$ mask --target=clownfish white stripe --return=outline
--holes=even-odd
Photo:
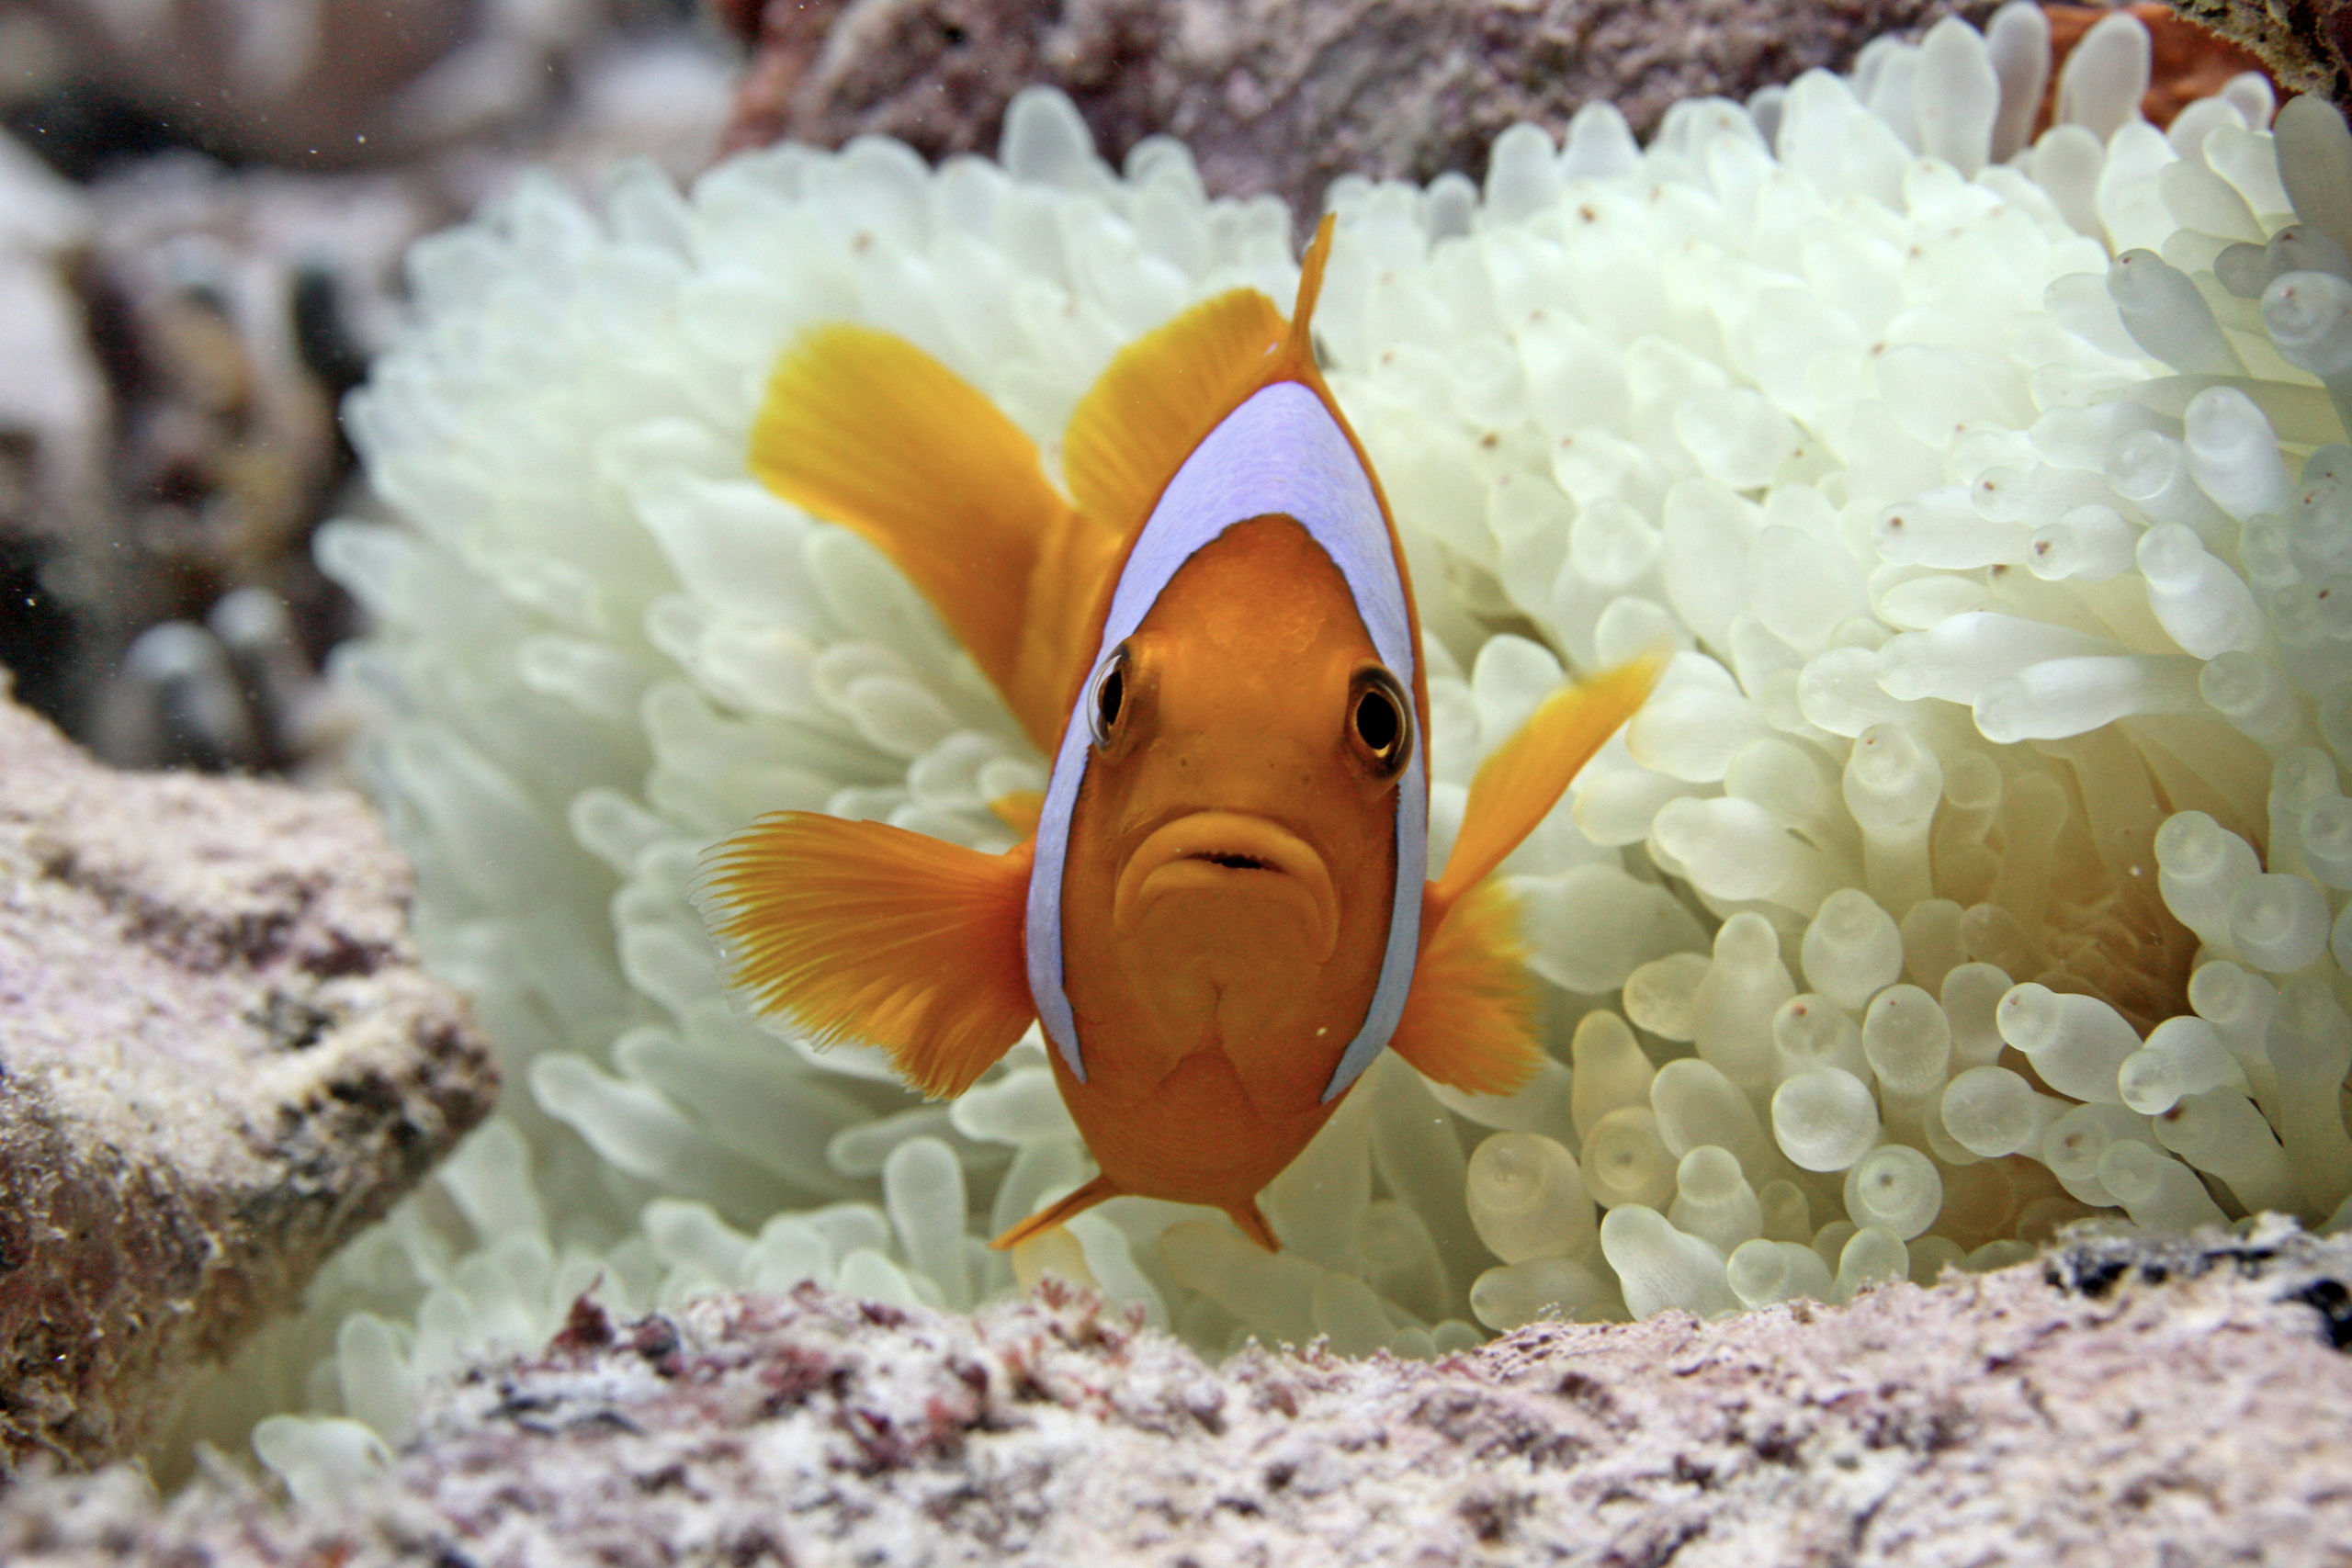
[[[1224,419],[1179,467],[1139,535],[1120,577],[1090,671],[1136,630],[1184,562],[1236,523],[1274,514],[1291,516],[1321,547],[1340,570],[1375,651],[1408,693],[1415,689],[1417,662],[1407,590],[1378,497],[1350,441],[1320,398],[1305,385],[1284,380],[1261,389]],[[1062,900],[1071,821],[1090,758],[1091,732],[1082,712],[1075,708],[1063,732],[1039,822],[1024,934],[1027,973],[1044,1032],[1079,1082],[1086,1081],[1083,1049],[1065,986]],[[1416,745],[1395,793],[1396,895],[1377,984],[1361,1026],[1341,1056],[1322,1098],[1327,1102],[1344,1091],[1370,1065],[1395,1032],[1412,984],[1427,865],[1426,745]],[[1080,710],[1093,684],[1091,679],[1081,685]]]

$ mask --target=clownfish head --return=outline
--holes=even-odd
[[[1082,1037],[1088,1014],[1112,1006],[1157,1036],[1166,1059],[1213,1047],[1231,1055],[1279,1041],[1321,1041],[1334,1057],[1360,1024],[1387,950],[1398,883],[1398,796],[1420,739],[1416,695],[1380,659],[1342,575],[1321,545],[1294,518],[1270,514],[1230,525],[1182,563],[1137,627],[1097,662],[1079,703],[1089,734],[1084,785],[1074,807],[1064,891],[1064,940],[1088,951],[1069,971]]]
[[[1171,954],[1181,947],[1205,948],[1244,930],[1313,964],[1329,962],[1340,940],[1343,905],[1360,919],[1374,902],[1384,918],[1393,879],[1394,795],[1412,752],[1417,727],[1412,696],[1377,658],[1329,559],[1292,519],[1273,516],[1236,524],[1176,576],[1159,609],[1100,663],[1082,703],[1093,749],[1094,805],[1114,821],[1113,930]]]

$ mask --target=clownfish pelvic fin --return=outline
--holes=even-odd
[[[1022,935],[1034,842],[995,856],[881,823],[788,811],[768,815],[718,846],[707,865],[697,897],[733,967],[733,979],[762,1012],[776,1014],[821,1046],[849,1040],[882,1045],[913,1085],[933,1099],[959,1095],[1021,1037],[1036,1017],[1026,977]]]
[[[995,1236],[989,1244],[992,1250],[1006,1251],[1056,1226],[1113,1197],[1120,1195],[1120,1190],[1105,1176],[1099,1175],[1064,1197]]]
[[[991,1250],[1008,1250],[1121,1193],[1121,1190],[1106,1177],[1099,1175],[1062,1199],[1004,1231],[989,1243]],[[1280,1252],[1280,1243],[1253,1200],[1244,1199],[1223,1209],[1244,1235],[1268,1253]]]
[[[1425,1077],[1472,1094],[1509,1093],[1527,1083],[1543,1051],[1532,1032],[1532,999],[1515,897],[1488,875],[1552,810],[1583,765],[1645,703],[1665,664],[1664,656],[1653,655],[1620,665],[1585,682],[1563,688],[1543,702],[1518,732],[1488,756],[1473,779],[1462,827],[1443,873],[1424,890],[1421,947],[1411,988],[1390,1046]]]

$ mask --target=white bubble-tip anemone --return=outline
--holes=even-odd
[[[1295,265],[1279,206],[1208,200],[1182,148],[1149,140],[1114,175],[1059,97],[1017,99],[1001,160],[924,164],[889,141],[746,154],[679,191],[635,169],[586,205],[539,181],[413,256],[418,319],[351,406],[351,428],[396,522],[334,525],[320,554],[374,618],[339,672],[382,711],[361,758],[419,866],[418,934],[433,965],[470,990],[512,1086],[499,1117],[198,1402],[200,1432],[292,1408],[328,1417],[335,1464],[300,1460],[300,1423],[272,1422],[270,1451],[318,1490],[356,1464],[351,1423],[397,1440],[419,1379],[547,1334],[591,1282],[622,1311],[812,1278],[867,1295],[964,1306],[1060,1271],[1214,1350],[1250,1335],[1425,1355],[1545,1313],[1713,1312],[2013,1259],[2069,1218],[2170,1227],[2276,1206],[2325,1224],[2352,1192],[2344,1115],[2352,739],[2352,139],[2330,111],[2242,80],[2160,131],[2137,118],[2147,55],[2128,17],[2104,21],[2069,62],[2058,126],[2025,142],[2048,51],[2038,13],[2011,6],[1983,38],[1959,20],[1739,104],[1681,104],[1645,149],[1605,106],[1498,141],[1485,185],[1346,182],[1318,324],[1333,382],[1394,497],[1428,626],[1435,853],[1442,856],[1476,761],[1561,679],[1669,640],[1679,650],[1655,700],[1510,862],[1556,1060],[1510,1100],[1437,1091],[1385,1060],[1263,1201],[1287,1250],[1270,1258],[1204,1213],[1122,1199],[1007,1260],[977,1240],[1087,1178],[1088,1160],[1032,1043],[952,1105],[922,1104],[866,1050],[814,1053],[763,1033],[730,1005],[686,893],[704,847],[763,809],[824,809],[1001,846],[986,801],[1041,781],[1042,762],[927,607],[873,549],[753,483],[745,442],[767,367],[805,325],[846,318],[906,334],[990,394],[1053,457],[1067,413],[1120,344],[1237,283],[1288,299]]]

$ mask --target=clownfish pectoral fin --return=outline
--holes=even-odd
[[[1066,721],[1071,673],[1057,667],[1046,683],[1023,674],[1035,627],[1084,620],[1117,538],[1076,514],[1046,479],[1035,444],[981,393],[924,351],[896,335],[840,322],[813,330],[778,360],[752,433],[751,470],[775,492],[809,512],[849,527],[883,550],[930,600],[1039,747],[1050,753]]]
[[[957,1095],[1009,1050],[1035,1019],[1023,952],[1023,926],[1034,842],[995,856],[881,823],[789,811],[764,817],[716,849],[698,891],[707,920],[731,959],[734,980],[763,1012],[775,1013],[820,1046],[848,1040],[881,1045],[915,1087],[934,1099]]]
[[[1525,965],[1527,951],[1520,933],[1517,900],[1500,882],[1486,882],[1457,901],[1441,899],[1433,886],[1424,906],[1424,931],[1430,931],[1416,964],[1413,983],[1389,1046],[1426,1077],[1472,1094],[1507,1094],[1525,1087],[1543,1052],[1532,1030],[1533,992]]]
[[[1120,1190],[1107,1177],[1100,1175],[1057,1201],[1003,1232],[989,1243],[992,1250],[1005,1251],[1069,1219],[1108,1199],[1120,1195]]]
[[[1532,1030],[1532,1000],[1515,899],[1503,886],[1485,879],[1550,812],[1583,764],[1644,703],[1664,665],[1663,657],[1652,656],[1624,664],[1547,698],[1516,734],[1487,758],[1473,779],[1463,823],[1442,875],[1425,887],[1422,918],[1424,937],[1408,997],[1389,1046],[1425,1077],[1469,1093],[1500,1094],[1524,1087],[1543,1050]]]
[[[1432,883],[1431,895],[1441,907],[1452,905],[1501,863],[1548,815],[1586,761],[1643,705],[1664,667],[1665,657],[1654,654],[1617,666],[1583,683],[1563,688],[1544,700],[1519,730],[1486,759],[1473,778],[1460,829],[1442,874]]]

